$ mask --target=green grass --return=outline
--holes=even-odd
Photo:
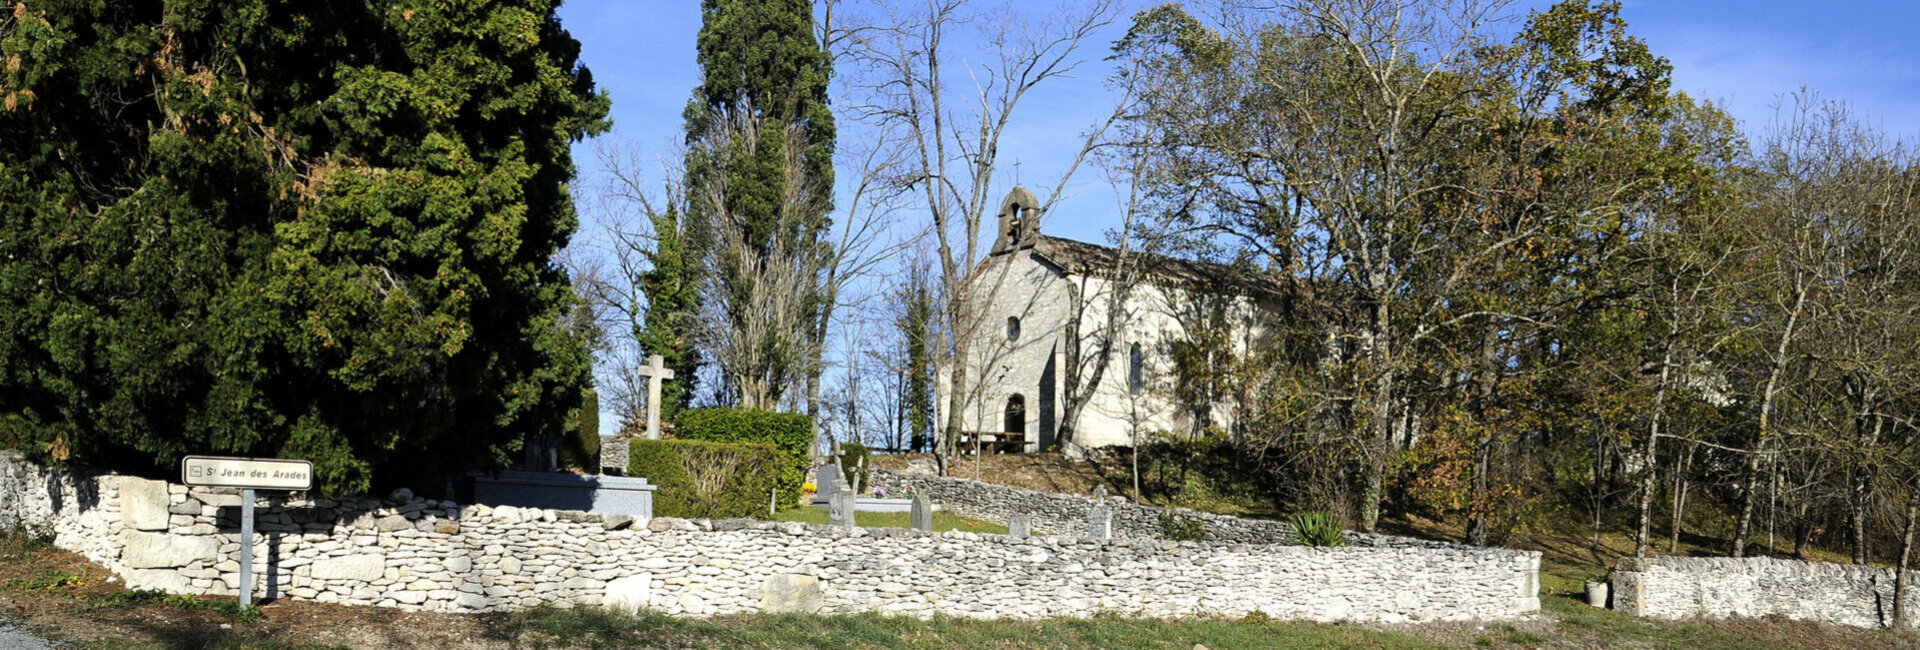
[[[1005,534],[1009,531],[1005,525],[976,519],[960,517],[944,511],[936,511],[933,515],[933,530],[938,531],[956,531],[979,533]],[[861,527],[880,527],[911,528],[910,512],[889,513],[855,512],[855,524]],[[802,507],[779,512],[773,518],[778,521],[789,521],[825,525],[829,523],[828,511],[820,508]]]
[[[867,614],[832,616],[786,615],[745,615],[698,619],[679,619],[652,612],[627,615],[596,608],[559,609],[542,607],[511,614],[500,623],[500,631],[532,648],[711,647],[817,648],[1031,648],[1192,649],[1196,643],[1212,648],[1438,648],[1444,646],[1401,634],[1348,626],[1213,619],[1165,620],[1104,617],[1031,621],[984,621],[947,617],[928,619]]]

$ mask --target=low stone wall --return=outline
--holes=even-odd
[[[917,472],[877,469],[870,470],[872,484],[898,496],[907,488],[925,494],[934,503],[958,515],[1005,523],[1018,513],[1031,514],[1034,530],[1051,534],[1083,536],[1087,531],[1088,512],[1096,502],[1092,496],[1051,493]],[[1283,544],[1293,542],[1292,526],[1284,522],[1180,510],[1179,514],[1202,521],[1207,541],[1256,544]],[[1133,503],[1121,497],[1106,497],[1112,514],[1112,535],[1117,539],[1163,539],[1161,516],[1168,509]],[[1350,545],[1383,548],[1470,549],[1474,547],[1437,541],[1351,532],[1346,533]]]
[[[1277,618],[1379,622],[1517,618],[1537,612],[1538,553],[1495,549],[1335,548],[1139,540],[1100,542],[1062,535],[1026,539],[967,533],[921,533],[897,529],[840,530],[795,523],[653,519],[505,507],[461,506],[396,492],[390,499],[269,499],[259,507],[255,571],[264,596],[455,612],[515,609],[542,603],[653,608],[670,614],[698,616],[758,611],[869,612],[1004,618],[1072,617],[1108,612],[1143,616],[1241,616],[1257,610]],[[49,528],[59,546],[78,552],[123,576],[129,586],[196,594],[232,594],[238,585],[237,495],[123,476],[46,470],[0,452],[0,527]]]
[[[1613,571],[1610,588],[1614,609],[1636,616],[1659,619],[1783,616],[1792,619],[1881,629],[1892,624],[1895,570],[1854,565],[1762,558],[1698,558],[1656,557],[1622,559]],[[1919,584],[1905,596],[1907,611],[1920,612]],[[1920,572],[1909,571],[1909,585],[1920,579]]]

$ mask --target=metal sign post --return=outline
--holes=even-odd
[[[239,568],[239,604],[242,610],[252,606],[252,584],[253,545],[255,494],[254,489],[248,488],[241,491],[241,540]]]
[[[252,606],[252,579],[255,489],[302,491],[311,490],[313,473],[310,461],[197,456],[188,456],[182,460],[183,483],[190,486],[241,488],[239,583],[238,598],[242,610]]]

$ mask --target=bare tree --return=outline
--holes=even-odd
[[[982,323],[978,309],[998,287],[974,281],[982,242],[982,227],[994,202],[993,183],[998,167],[1001,140],[1023,99],[1041,84],[1070,74],[1079,64],[1078,50],[1089,34],[1114,19],[1112,0],[1099,0],[1082,9],[1035,21],[1009,13],[997,15],[977,10],[961,0],[929,0],[921,4],[874,7],[878,20],[843,30],[832,41],[846,46],[840,60],[853,62],[858,71],[847,75],[864,95],[853,110],[870,123],[890,131],[907,153],[896,182],[923,199],[936,245],[944,305],[942,326],[949,338],[941,356],[949,392],[946,421],[936,449],[942,474],[947,473],[969,397],[976,389],[963,361],[972,353],[969,342]],[[947,66],[952,62],[948,39],[952,31],[976,26],[992,51],[985,61],[964,69],[973,91],[954,91]],[[1062,173],[1062,187],[1074,171]]]

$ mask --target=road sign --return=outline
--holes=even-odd
[[[239,572],[239,604],[243,609],[252,606],[252,563],[255,489],[303,491],[311,489],[313,473],[311,461],[201,456],[187,456],[182,461],[183,482],[190,486],[241,488],[241,530]]]
[[[313,473],[311,461],[300,460],[235,458],[231,457],[189,456],[182,460],[183,481],[185,485],[252,489],[304,491],[311,489]]]

